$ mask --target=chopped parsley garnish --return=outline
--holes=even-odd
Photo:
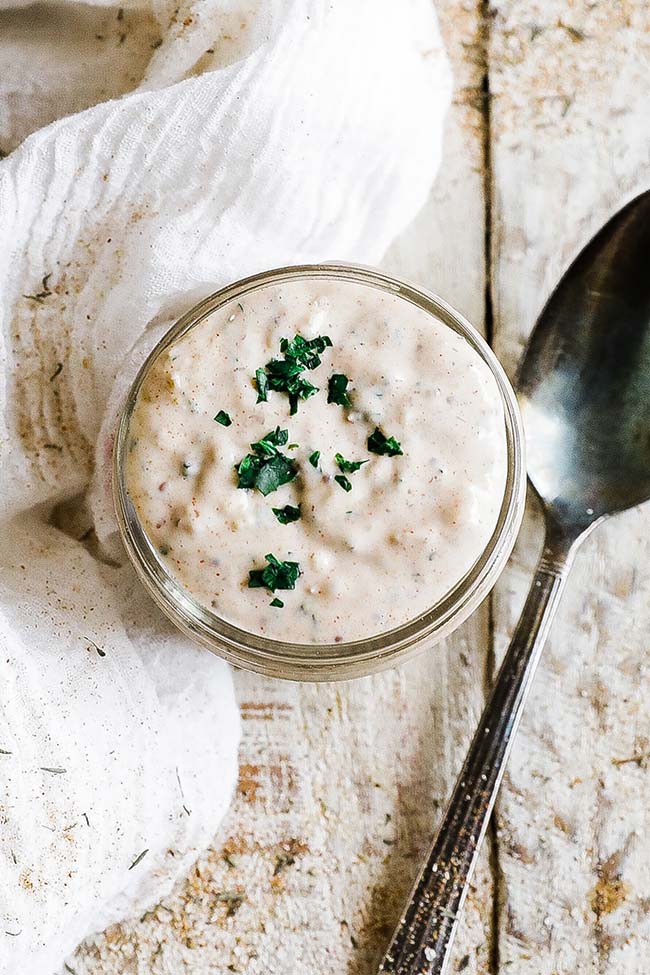
[[[232,422],[231,418],[227,412],[221,410],[215,415],[214,419],[216,422],[226,427],[231,426]]]
[[[374,432],[368,437],[367,446],[370,451],[379,455],[392,456],[402,455],[403,453],[400,443],[393,437],[387,437],[381,432],[379,428],[375,428]]]
[[[300,519],[301,515],[301,510],[300,505],[294,506],[288,504],[281,508],[272,508],[272,510],[280,524],[286,525]]]
[[[308,341],[298,334],[290,341],[283,338],[280,343],[280,351],[288,359],[293,360],[302,365],[304,369],[313,370],[321,364],[320,356],[327,347],[332,347],[332,342],[329,336],[318,336]]]
[[[245,489],[257,489],[265,496],[278,489],[281,485],[292,481],[298,474],[297,464],[277,449],[288,441],[288,431],[277,427],[259,441],[251,444],[253,453],[246,455],[235,469],[238,475],[238,487]]]
[[[297,474],[297,469],[293,461],[287,458],[283,454],[279,454],[263,463],[255,481],[255,487],[265,496],[277,490],[280,486],[293,480]]]
[[[264,569],[249,570],[248,588],[259,588],[264,587],[273,593],[277,590],[294,590],[296,582],[301,573],[299,563],[288,561],[284,562],[278,559],[272,554],[267,554],[265,558],[268,564]]]
[[[251,444],[252,449],[258,453],[264,454],[268,456],[272,456],[277,453],[277,448],[286,444],[288,440],[288,430],[283,430],[278,426],[275,430],[268,433],[259,441]]]
[[[347,461],[340,453],[336,453],[335,458],[337,465],[342,473],[353,473],[359,470],[362,465],[369,462],[368,460],[358,461]]]
[[[290,411],[292,415],[296,413],[299,399],[307,399],[318,392],[318,388],[300,375],[306,370],[313,370],[321,364],[321,355],[327,347],[333,346],[329,336],[319,336],[309,340],[298,334],[290,341],[283,338],[280,343],[280,350],[285,359],[273,359],[266,364],[265,368],[256,370],[255,381],[258,392],[258,402],[268,400],[268,390],[288,393],[290,405]]]
[[[276,597],[270,603],[270,607],[284,608],[284,602],[280,599]]]
[[[349,380],[344,374],[333,374],[328,381],[328,395],[327,402],[337,404],[343,406],[351,406],[351,401],[346,391],[348,386]]]
[[[309,457],[309,462],[314,468],[318,467],[319,460],[321,452],[317,450],[314,450]]]
[[[266,365],[268,389],[288,393],[290,404],[290,414],[295,415],[299,398],[305,400],[318,393],[318,388],[300,375],[304,368],[294,361],[286,360],[272,360]]]
[[[346,476],[342,475],[335,475],[334,479],[346,492],[350,492],[352,489],[352,485],[350,481]]]

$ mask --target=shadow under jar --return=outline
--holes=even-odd
[[[119,422],[114,451],[114,494],[119,527],[126,550],[142,582],[165,614],[188,636],[237,665],[269,676],[298,680],[336,680],[370,674],[433,646],[463,622],[490,591],[512,550],[523,514],[525,491],[523,435],[514,392],[494,354],[470,324],[441,298],[372,269],[342,263],[274,269],[232,284],[196,305],[170,329],[142,366],[130,390]],[[276,572],[277,591],[260,582],[267,554],[299,566],[299,575]]]

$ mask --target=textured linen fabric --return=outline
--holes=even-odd
[[[213,656],[188,644],[161,616],[139,586],[117,540],[110,495],[110,459],[115,418],[126,388],[147,350],[176,315],[220,285],[264,268],[325,258],[376,262],[426,198],[439,162],[442,125],[451,90],[448,67],[429,0],[287,0],[256,5],[224,0],[154,0],[152,7],[15,6],[2,0],[0,12],[0,147],[9,153],[0,164],[0,576],[0,809],[0,975],[51,975],[83,936],[156,903],[213,837],[235,787],[239,721],[228,667]]]

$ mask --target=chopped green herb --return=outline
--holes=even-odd
[[[228,413],[222,410],[221,410],[215,415],[214,420],[220,424],[226,427],[230,426],[233,423]]]
[[[261,368],[256,370],[255,377],[255,383],[258,393],[257,403],[268,401],[268,379],[265,371]]]
[[[181,463],[181,474],[183,477],[187,477],[191,466],[189,462],[185,461]]]
[[[359,470],[362,465],[369,462],[368,460],[358,461],[354,461],[354,462],[346,460],[340,453],[336,453],[335,458],[337,465],[342,473],[353,473]]]
[[[297,474],[297,469],[295,463],[280,453],[263,464],[256,478],[255,485],[257,489],[265,496],[277,490],[280,486],[293,480]]]
[[[297,411],[297,404],[299,399],[305,400],[318,393],[318,388],[299,374],[304,370],[302,366],[292,360],[272,360],[266,365],[267,373],[268,388],[275,391],[288,393],[290,404],[290,414],[294,415]]]
[[[273,456],[278,452],[277,448],[286,444],[288,440],[288,430],[283,430],[278,426],[275,430],[268,433],[261,440],[251,444],[251,447],[256,453],[268,456]]]
[[[242,460],[236,469],[238,476],[238,487],[247,489],[255,487],[256,478],[259,472],[262,463],[260,459],[254,455],[248,454]]]
[[[266,587],[272,594],[277,590],[294,590],[296,582],[301,573],[299,563],[288,561],[284,562],[278,559],[272,554],[267,554],[265,558],[268,564],[264,569],[250,570],[248,586],[252,588]]]
[[[400,443],[393,437],[387,437],[376,427],[374,431],[368,438],[367,445],[370,451],[379,455],[393,456],[402,455],[403,453]]]
[[[237,470],[239,477],[238,488],[256,488],[265,496],[276,490],[283,484],[292,481],[297,475],[298,471],[294,462],[279,452],[277,455],[265,459],[254,455],[247,455],[238,466]]]
[[[254,453],[246,455],[236,467],[239,488],[248,489],[256,488],[265,496],[276,490],[283,484],[291,481],[297,476],[298,470],[296,463],[278,450],[278,446],[283,446],[288,441],[288,431],[277,428],[259,441],[251,444]]]
[[[280,351],[288,359],[296,361],[306,369],[311,370],[317,367],[321,364],[320,356],[327,347],[332,347],[332,342],[329,336],[318,336],[309,341],[297,333],[293,340],[281,339],[280,346]]]
[[[334,479],[346,492],[350,492],[352,489],[352,485],[350,481],[346,476],[342,475],[335,475]]]
[[[288,444],[286,449],[289,450],[299,449],[299,444],[295,443],[290,443],[292,444]]]
[[[297,334],[293,340],[281,339],[280,350],[285,359],[273,359],[266,364],[265,368],[256,370],[255,380],[258,391],[258,402],[267,400],[269,390],[288,393],[291,415],[296,413],[299,399],[307,399],[318,392],[318,388],[301,376],[302,371],[316,369],[321,363],[320,354],[333,343],[328,336],[321,336],[308,340]]]
[[[300,505],[296,506],[286,504],[283,508],[272,508],[272,510],[280,524],[285,525],[299,520],[301,516],[301,510]]]
[[[337,404],[343,406],[351,406],[351,401],[346,391],[348,386],[349,380],[344,374],[333,374],[328,381],[328,395],[327,402]]]
[[[270,602],[270,606],[280,608],[284,608],[284,602],[280,599],[276,597]]]
[[[314,450],[309,457],[309,462],[314,468],[318,467],[319,460],[321,452],[317,450]]]

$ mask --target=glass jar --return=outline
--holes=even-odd
[[[130,389],[119,421],[114,450],[114,496],[119,527],[125,548],[144,586],[168,618],[186,635],[236,665],[268,676],[297,680],[320,681],[358,677],[384,669],[428,649],[455,630],[468,617],[492,589],[512,550],[523,516],[526,484],[523,431],[515,394],[494,353],[473,327],[443,299],[371,268],[337,263],[283,268],[264,272],[227,286],[192,308],[171,328],[147,358]],[[129,439],[129,424],[141,386],[157,357],[220,306],[270,284],[280,284],[306,276],[313,279],[346,280],[392,293],[418,306],[461,335],[476,351],[491,370],[502,399],[507,447],[507,475],[503,500],[496,527],[482,554],[463,578],[432,607],[409,622],[384,633],[363,640],[324,645],[287,643],[246,632],[198,603],[168,572],[139,522],[125,482],[126,455]]]

